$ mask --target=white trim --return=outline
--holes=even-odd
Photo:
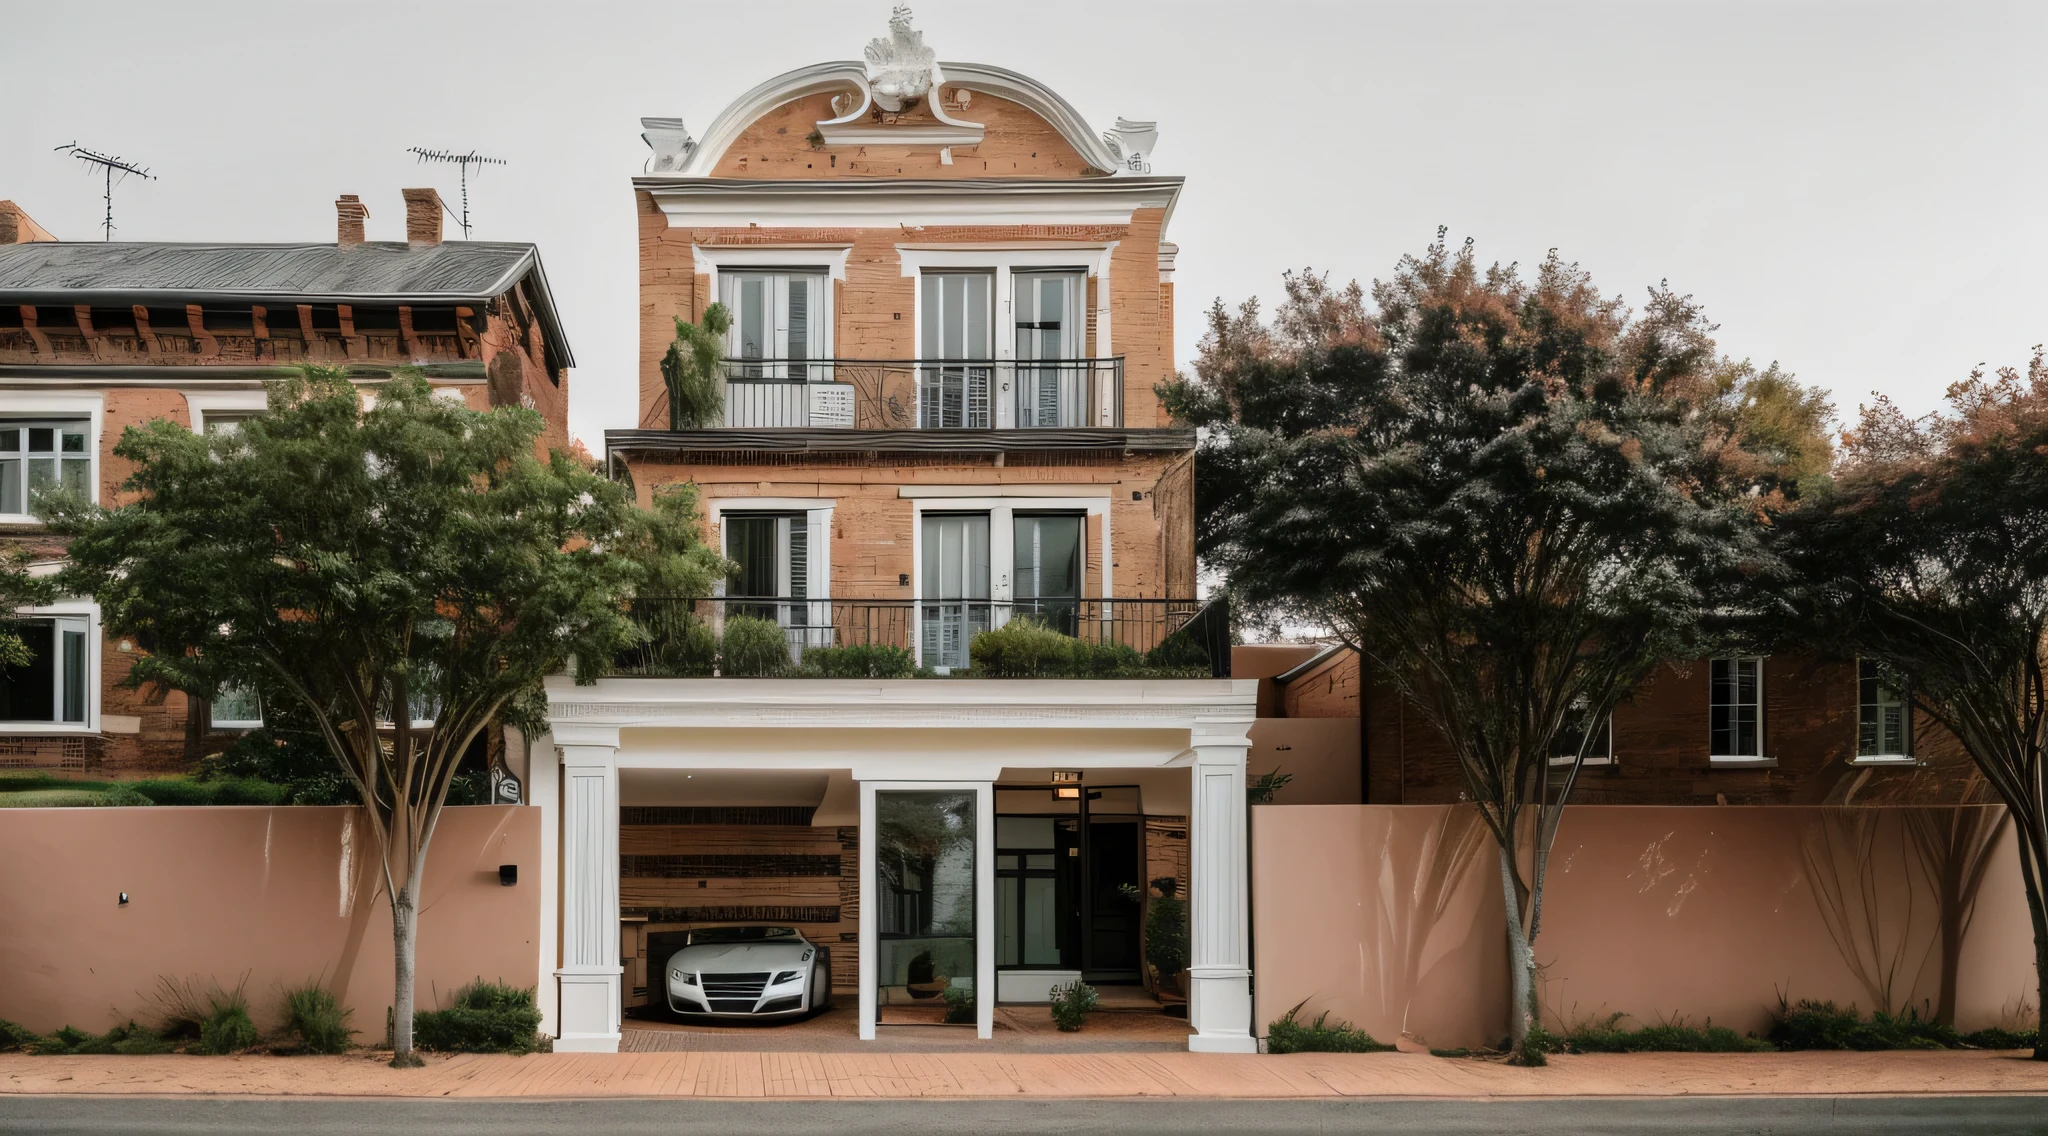
[[[268,395],[265,389],[249,390],[187,390],[180,392],[187,402],[191,431],[204,434],[204,420],[207,413],[233,412],[239,415],[268,410]]]
[[[835,243],[810,245],[747,246],[691,245],[695,275],[714,276],[712,295],[718,295],[716,276],[721,270],[824,267],[832,280],[844,282],[851,245]]]
[[[1034,483],[1013,485],[934,486],[906,485],[897,487],[899,499],[945,498],[955,499],[1023,497],[1036,498],[1096,498],[1113,499],[1116,494],[1116,485],[1050,485]]]
[[[935,496],[912,498],[911,619],[912,651],[922,665],[922,521],[924,512],[988,512],[990,519],[990,603],[1005,603],[1012,598],[1010,574],[1013,563],[1014,516],[1016,512],[1051,511],[1081,512],[1090,518],[1100,518],[1099,525],[1084,524],[1084,529],[1100,528],[1086,535],[1100,541],[1101,597],[1086,597],[1084,554],[1082,598],[1106,598],[1115,596],[1110,497],[961,497]]]
[[[1180,186],[1162,186],[1099,181],[1029,187],[959,185],[916,189],[889,184],[859,185],[850,193],[843,182],[790,182],[766,188],[735,180],[738,184],[649,184],[644,187],[673,229],[712,228],[813,229],[1034,225],[1049,226],[1129,226],[1137,209],[1161,208],[1171,217]]]
[[[9,734],[30,736],[90,735],[100,733],[101,688],[104,642],[100,606],[91,599],[66,598],[49,605],[17,608],[17,614],[26,617],[84,617],[86,624],[84,640],[87,654],[85,681],[85,722],[79,723],[36,721],[0,721],[0,729]]]
[[[1768,754],[1766,711],[1768,700],[1765,668],[1766,656],[1737,656],[1722,656],[1709,659],[1707,669],[1708,692],[1709,758],[1710,766],[1753,767],[1776,767],[1777,758]],[[1712,753],[1712,716],[1714,705],[1713,696],[1712,664],[1719,661],[1736,662],[1752,661],[1756,663],[1757,681],[1757,755],[1721,755]]]
[[[87,454],[90,460],[88,481],[91,501],[96,504],[101,501],[101,449],[104,437],[105,395],[96,393],[47,393],[37,390],[0,390],[0,418],[16,419],[73,418],[84,416],[88,421]],[[0,524],[40,524],[41,520],[32,513],[0,513]],[[25,483],[27,470],[24,465],[23,475]]]

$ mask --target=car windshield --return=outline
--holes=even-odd
[[[753,926],[749,927],[722,927],[698,929],[691,932],[687,945],[746,943],[800,938],[794,928]]]

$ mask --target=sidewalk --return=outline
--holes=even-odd
[[[710,1052],[429,1057],[426,1069],[393,1071],[374,1055],[334,1057],[0,1057],[0,1095],[61,1094],[511,1098],[906,1099],[1233,1099],[1646,1097],[1748,1095],[1910,1095],[2048,1093],[2048,1064],[2026,1060],[2024,1052],[1942,1052],[1598,1055],[1554,1057],[1546,1069],[1521,1069],[1487,1061],[1395,1053],[1363,1055],[1061,1054]]]

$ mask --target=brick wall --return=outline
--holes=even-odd
[[[818,122],[837,117],[829,93],[806,96],[781,105],[744,130],[722,157],[710,176],[761,179],[810,179],[844,177],[933,178],[1076,177],[1097,173],[1049,123],[1020,105],[987,93],[973,92],[962,106],[957,89],[942,89],[948,114],[986,126],[984,140],[977,146],[951,147],[952,162],[945,162],[938,147],[893,145],[827,146],[812,137]],[[895,114],[882,113],[883,124],[928,125],[938,122],[926,105]]]

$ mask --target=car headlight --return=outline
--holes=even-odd
[[[694,986],[697,985],[697,979],[694,973],[687,973],[680,970],[675,970],[671,972],[671,979],[681,982],[686,985]]]
[[[780,986],[795,982],[801,977],[801,971],[795,970],[777,972],[771,980],[770,986]]]

